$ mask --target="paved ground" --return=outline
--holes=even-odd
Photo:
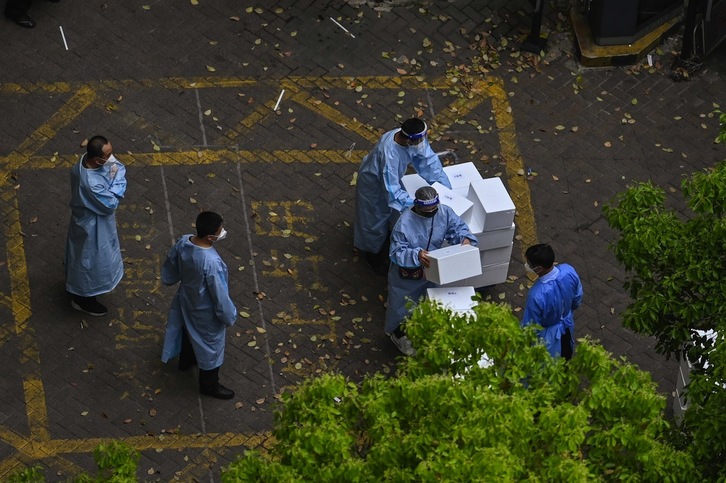
[[[0,207],[3,221],[0,248],[0,360],[4,366],[0,412],[0,478],[26,465],[42,464],[50,482],[92,468],[91,450],[103,439],[120,438],[142,451],[140,478],[147,480],[218,481],[221,468],[246,449],[260,447],[269,439],[275,397],[308,375],[337,369],[355,379],[373,371],[394,371],[397,352],[382,333],[386,280],[373,275],[352,253],[353,176],[359,160],[381,133],[414,114],[432,121],[434,148],[455,150],[451,160],[475,162],[483,176],[502,176],[517,204],[518,233],[510,273],[518,279],[484,291],[520,310],[527,292],[521,251],[536,240],[552,242],[560,259],[574,264],[583,278],[587,298],[577,316],[578,335],[592,334],[611,351],[650,371],[663,394],[670,395],[675,383],[675,365],[654,353],[653,342],[622,328],[619,315],[629,302],[621,287],[625,276],[607,246],[614,239],[601,214],[602,204],[632,181],[650,180],[675,192],[684,176],[725,158],[724,148],[711,144],[719,126],[710,113],[724,100],[726,65],[723,47],[692,82],[674,83],[668,79],[671,45],[653,52],[655,67],[584,70],[575,62],[565,11],[549,9],[544,30],[550,33],[550,50],[541,62],[520,57],[516,46],[529,25],[529,2],[479,2],[462,0],[421,4],[370,2],[277,1],[270,5],[242,4],[228,0],[114,2],[66,0],[58,4],[36,1],[31,11],[39,26],[31,31],[0,20]],[[195,378],[159,361],[166,312],[174,291],[159,284],[160,264],[173,240],[187,232],[200,208],[222,212],[231,236],[218,247],[230,267],[232,293],[243,315],[230,332],[222,379],[238,393],[231,403],[197,397]],[[117,217],[127,272],[121,286],[103,299],[113,308],[107,318],[93,319],[71,311],[64,287],[62,260],[68,219],[68,169],[81,151],[82,140],[98,132],[109,137],[128,170],[129,190]],[[519,173],[528,167],[538,175],[528,180]]]

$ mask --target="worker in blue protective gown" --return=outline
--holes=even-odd
[[[385,332],[400,351],[406,355],[415,355],[415,350],[401,326],[409,312],[406,306],[408,301],[418,302],[426,293],[426,289],[437,285],[425,279],[423,268],[429,266],[428,252],[441,248],[445,240],[450,244],[469,244],[475,246],[479,243],[468,227],[450,207],[439,204],[438,194],[433,187],[427,186],[418,189],[415,194],[414,206],[403,213],[392,230],[389,254],[391,262],[388,274],[388,296],[385,327]]]
[[[189,234],[182,236],[168,254],[162,268],[162,281],[166,286],[181,282],[169,312],[161,361],[165,362],[179,355],[178,369],[185,371],[197,364],[199,368],[199,387],[202,394],[222,399],[234,398],[234,392],[219,383],[219,371],[224,359],[226,328],[234,324],[237,316],[236,308],[229,294],[227,266],[212,245],[226,238],[227,233],[223,226],[223,219],[219,214],[212,212],[201,212],[196,219],[196,235]]]
[[[71,305],[74,309],[96,316],[107,315],[107,308],[97,300],[96,296],[109,292],[115,288],[123,276],[124,271],[115,218],[115,212],[126,190],[127,184],[125,166],[113,156],[111,143],[104,136],[94,136],[88,141],[87,151],[71,169],[71,218],[67,238],[65,261],[66,289],[73,296]]]
[[[574,324],[573,311],[580,306],[583,295],[583,289],[579,276],[573,267],[567,264],[554,265],[555,255],[553,250],[548,244],[538,244],[528,248],[525,253],[527,270],[536,274],[538,278],[529,291],[521,325],[525,326],[536,324],[544,327],[540,332],[540,336],[549,353],[554,357],[563,357],[568,361],[574,353]]]
[[[404,210],[412,206],[413,200],[404,188],[401,180],[410,164],[429,185],[438,182],[450,189],[450,183],[443,169],[440,158],[431,148],[427,139],[427,124],[418,118],[412,118],[405,121],[400,128],[392,130],[384,134],[371,152],[364,157],[358,171],[356,186],[356,208],[354,230],[354,247],[364,255],[366,262],[379,274],[386,275],[388,267],[387,244],[390,228]]]

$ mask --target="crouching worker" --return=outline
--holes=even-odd
[[[179,355],[178,370],[185,371],[197,364],[199,368],[199,387],[202,394],[221,399],[232,399],[235,393],[219,383],[219,370],[224,358],[226,328],[234,324],[238,313],[229,295],[227,267],[213,246],[217,242],[225,238],[227,233],[223,226],[223,219],[219,214],[212,212],[201,212],[196,219],[196,235],[184,234],[169,252],[162,269],[162,281],[166,286],[181,282],[169,312],[161,362],[165,362]]]
[[[437,285],[425,279],[423,268],[429,266],[428,252],[441,248],[445,240],[451,245],[460,244],[477,245],[477,240],[468,227],[450,207],[439,204],[438,194],[433,187],[425,186],[416,191],[413,207],[404,211],[394,227],[391,236],[389,253],[391,262],[388,274],[388,297],[385,328],[385,332],[404,355],[415,355],[415,350],[400,325],[409,314],[406,304],[409,299],[416,302],[426,295],[426,289]]]

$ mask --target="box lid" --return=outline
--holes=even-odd
[[[472,161],[465,163],[457,164],[444,167],[443,170],[446,174],[451,184],[453,190],[464,189],[468,189],[469,184],[473,181],[482,179],[482,177]]]
[[[466,211],[473,207],[473,202],[464,197],[458,195],[440,183],[436,182],[431,186],[436,190],[439,195],[440,203],[449,206],[458,216],[462,217]]]
[[[414,198],[416,190],[424,186],[430,186],[419,174],[413,173],[415,174],[404,175],[401,180],[404,188],[411,197]]]
[[[474,288],[470,286],[464,287],[437,287],[427,289],[428,298],[439,302],[443,305],[453,310],[467,310],[473,308],[477,303],[471,299],[475,294]]]
[[[479,203],[486,213],[513,211],[515,210],[515,206],[504,185],[499,177],[493,177],[484,179],[476,180],[471,183],[468,199],[474,202]]]

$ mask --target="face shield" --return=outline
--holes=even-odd
[[[439,209],[439,196],[435,189],[427,186],[418,189],[415,194],[414,204],[415,212],[421,216],[428,218],[433,217]]]
[[[401,132],[406,138],[409,152],[415,155],[418,154],[425,154],[427,145],[426,139],[427,133],[427,126],[424,121],[422,131],[418,133],[408,133],[402,129]]]

